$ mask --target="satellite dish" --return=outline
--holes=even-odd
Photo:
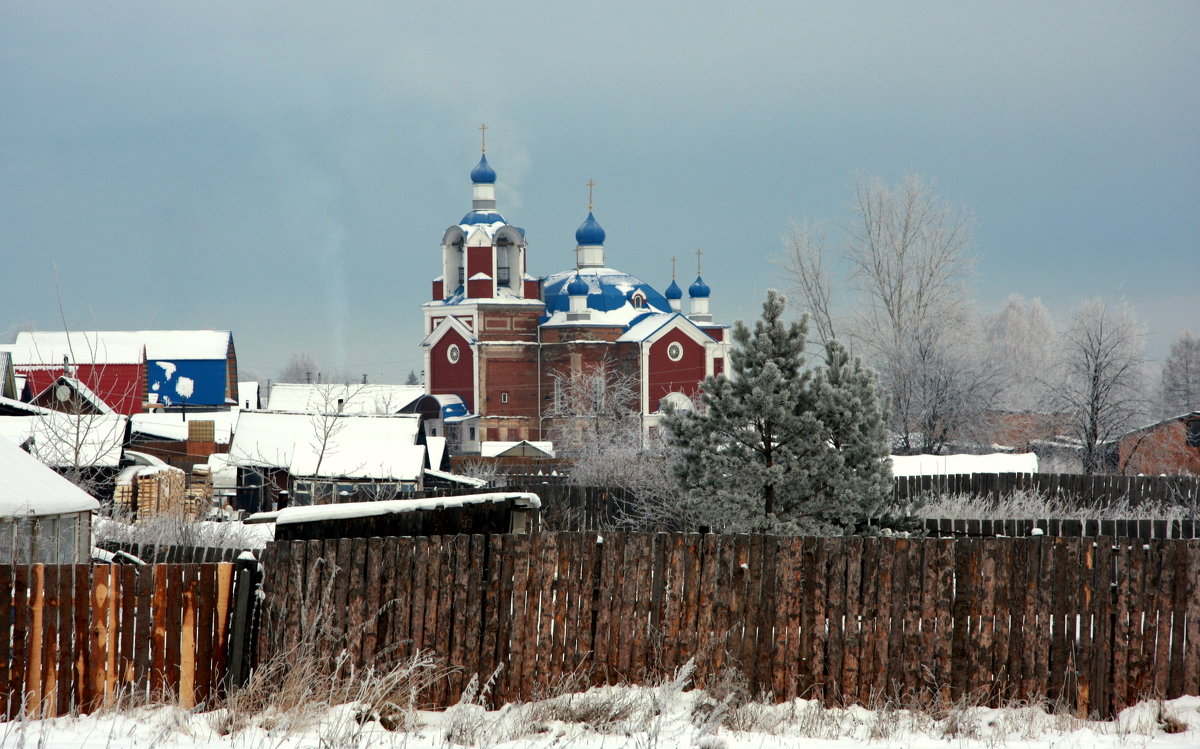
[[[70,400],[71,396],[71,388],[64,384],[59,384],[55,390],[55,397],[58,401],[63,402]]]

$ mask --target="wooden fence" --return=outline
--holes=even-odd
[[[926,534],[936,537],[1018,537],[1038,535],[1057,537],[1086,537],[1107,536],[1116,538],[1163,539],[1191,539],[1200,537],[1200,521],[1193,519],[1128,518],[1124,519],[1076,519],[1062,518],[1010,519],[994,518],[972,519],[925,518],[921,521]]]
[[[49,717],[76,711],[86,713],[112,702],[120,693],[175,697],[184,709],[215,699],[230,679],[239,680],[246,677],[248,626],[252,619],[253,588],[257,583],[257,564],[217,564],[111,565],[44,565],[0,566],[0,687],[4,692],[4,714],[8,719],[19,715]]]
[[[425,696],[429,704],[453,704],[473,673],[486,678],[502,665],[490,697],[495,704],[537,698],[568,682],[580,686],[656,680],[695,657],[701,687],[731,665],[745,674],[752,692],[769,691],[777,701],[803,695],[833,703],[874,703],[887,698],[905,704],[965,698],[996,704],[1006,700],[1063,703],[1078,714],[1107,716],[1147,695],[1171,697],[1200,691],[1200,541],[1121,542],[1106,538],[937,539],[819,538],[661,534],[544,533],[530,536],[471,536],[278,542],[267,547],[259,658],[287,652],[319,631],[335,633],[322,647],[334,653],[346,647],[352,665],[376,664],[430,650],[462,670]]]
[[[899,477],[895,478],[894,498],[900,502],[925,494],[961,494],[979,497],[996,497],[1016,491],[1034,491],[1082,508],[1124,502],[1134,507],[1149,503],[1183,505],[1195,508],[1200,507],[1200,476],[1150,476],[1055,474],[1039,473],[1031,474],[1005,473]]]
[[[110,541],[97,545],[102,549],[111,552],[122,552],[149,564],[194,564],[224,562],[233,562],[246,551],[257,558],[259,549],[243,549],[228,547],[208,547],[173,545],[163,545],[144,543],[129,543]],[[127,558],[118,562],[133,561]]]

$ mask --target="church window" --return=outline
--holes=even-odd
[[[676,362],[681,360],[683,356],[683,346],[678,342],[671,342],[667,348],[667,354],[669,359]]]
[[[631,300],[632,306],[637,309],[643,308],[645,303],[645,297],[640,294],[634,294]]]
[[[508,403],[509,401],[509,394],[506,392],[502,392],[501,395],[501,402],[504,403]]]
[[[457,344],[451,344],[447,349],[447,359],[451,364],[455,364],[460,360],[461,354],[460,350]]]

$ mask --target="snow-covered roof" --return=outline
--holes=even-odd
[[[485,487],[489,483],[485,480],[458,474],[432,469],[425,469],[425,475],[446,481],[462,484],[477,488]]]
[[[1014,454],[999,453],[983,455],[957,454],[953,455],[935,455],[891,456],[893,477],[932,475],[940,475],[1018,473],[1036,473],[1038,469],[1038,459],[1035,453],[1022,453]]]
[[[16,364],[61,364],[63,355],[70,355],[72,363],[136,363],[142,361],[141,352],[144,347],[146,359],[183,360],[200,360],[225,359],[232,339],[231,331],[203,330],[158,330],[154,331],[93,331],[68,333],[47,331],[24,332],[19,334],[12,348]]]
[[[706,342],[713,340],[711,336],[702,328],[689,318],[678,312],[667,314],[656,314],[648,315],[629,327],[616,341],[621,342],[642,342],[651,338],[668,326],[676,323],[683,329],[691,333],[694,337]]]
[[[0,417],[0,436],[22,446],[32,438],[31,452],[40,462],[53,467],[116,467],[120,461],[125,433],[126,416],[116,414],[94,414],[72,415],[54,411],[48,411],[40,415]]]
[[[237,484],[237,467],[232,463],[228,454],[220,453],[214,453],[209,456],[206,464],[201,465],[208,465],[213,486],[215,491],[224,490],[236,490]]]
[[[33,515],[40,516],[92,511],[99,508],[99,502],[81,489],[23,450],[11,440],[0,435],[0,517],[9,518]]]
[[[546,315],[543,325],[585,325],[628,326],[648,314],[672,312],[669,302],[657,290],[633,276],[620,271],[602,267],[574,269],[547,276],[542,283]],[[588,287],[587,307],[591,313],[586,321],[568,321],[570,299],[567,288],[576,277]],[[635,307],[632,301],[638,291],[643,299],[642,307]]]
[[[33,404],[10,398],[0,396],[0,407],[19,411],[29,414],[43,414],[51,411]]]
[[[420,420],[418,415],[369,416],[365,415],[340,415],[324,417],[310,414],[263,411],[243,411],[240,416],[230,449],[230,459],[239,464],[287,468],[293,476],[418,481],[426,464],[426,447],[416,444]]]
[[[447,298],[423,303],[424,307],[452,306],[469,303],[482,305],[525,306],[542,306],[542,300],[525,298],[523,294],[523,287],[514,289],[504,286],[497,286],[496,291],[496,296],[487,298],[471,298],[466,295],[466,289],[465,284],[456,289]]]
[[[139,342],[118,338],[112,338],[96,332],[59,333],[45,332],[38,333],[19,333],[14,343],[5,347],[11,354],[14,366],[23,368],[38,367],[62,367],[66,356],[72,364],[141,364],[144,360],[144,345]]]
[[[363,384],[303,383],[277,383],[272,385],[268,405],[270,411],[329,413],[339,412],[339,400],[341,414],[394,414],[408,406],[425,394],[424,387],[419,385]]]
[[[511,502],[520,507],[538,509],[541,505],[540,499],[536,494],[519,492],[499,492],[480,494],[421,499],[405,499],[288,507],[275,513],[275,523],[279,525],[365,517],[458,507],[487,503],[504,503]]]
[[[485,441],[481,443],[481,457],[554,457],[553,441],[523,441]]]
[[[189,433],[188,422],[210,421],[214,422],[214,441],[221,443],[229,443],[239,417],[239,411],[187,411],[185,415],[183,412],[137,413],[131,417],[132,431],[137,434],[171,440],[186,441]]]

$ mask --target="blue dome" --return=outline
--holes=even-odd
[[[592,246],[601,245],[605,242],[606,233],[594,218],[593,214],[590,211],[587,217],[577,230],[575,235],[578,246]]]
[[[710,288],[699,275],[696,280],[689,288],[689,296],[692,298],[708,298],[710,295]]]
[[[484,154],[480,161],[469,174],[473,184],[494,184],[496,181],[496,174],[489,164]]]
[[[507,223],[502,215],[495,211],[480,211],[472,210],[463,217],[458,224],[463,225],[490,224],[499,223]]]
[[[567,294],[570,296],[574,296],[587,295],[589,291],[588,285],[580,279],[577,273],[574,278],[567,286]]]
[[[666,290],[664,296],[669,300],[681,299],[684,293],[673,279],[671,283]]]

